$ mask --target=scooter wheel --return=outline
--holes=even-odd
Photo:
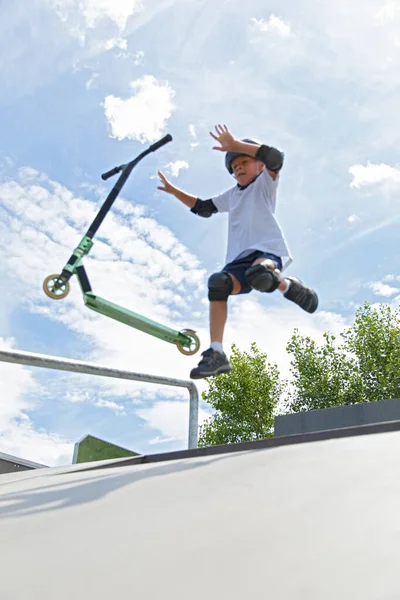
[[[66,281],[64,277],[56,274],[48,276],[43,283],[43,290],[47,296],[53,299],[61,299],[65,298],[68,294],[70,290],[70,286],[68,281]]]
[[[195,354],[199,350],[200,346],[200,341],[196,333],[192,330],[188,329],[183,329],[180,333],[188,337],[190,341],[186,342],[176,341],[176,345],[181,353],[190,356]]]

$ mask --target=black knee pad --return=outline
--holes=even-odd
[[[226,301],[231,293],[233,289],[233,282],[231,278],[227,273],[222,272],[218,272],[213,274],[209,277],[208,284],[208,299],[211,301]]]
[[[267,267],[262,264],[258,264],[247,269],[245,273],[246,279],[250,286],[257,291],[270,293],[274,291],[278,288],[280,281],[277,274],[271,268]]]

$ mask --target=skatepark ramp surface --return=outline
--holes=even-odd
[[[399,597],[398,564],[400,529],[400,423],[392,423],[336,435],[329,431],[325,440],[321,433],[298,439],[274,440],[228,448],[194,450],[157,457],[137,457],[2,475],[0,479],[0,537],[1,559],[0,598],[7,600],[133,600],[183,600],[269,598],[284,600],[392,600]]]

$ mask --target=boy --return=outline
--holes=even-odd
[[[195,214],[207,218],[218,212],[229,212],[228,246],[225,266],[222,271],[211,275],[208,280],[208,298],[210,302],[210,348],[203,352],[201,361],[189,374],[193,380],[229,372],[232,368],[223,349],[223,335],[227,317],[227,299],[232,294],[246,294],[254,289],[267,294],[279,289],[285,298],[295,303],[311,314],[318,308],[318,295],[295,277],[282,278],[281,272],[292,260],[280,227],[274,215],[279,174],[283,164],[283,155],[279,150],[251,140],[236,140],[226,126],[217,125],[215,134],[209,133],[221,145],[212,147],[217,151],[226,152],[225,163],[228,170],[237,181],[236,187],[205,201],[186,193],[172,185],[159,170],[158,174],[162,183],[159,189],[175,196]]]

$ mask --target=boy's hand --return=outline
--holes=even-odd
[[[225,125],[217,125],[215,128],[218,135],[214,135],[211,131],[210,135],[222,145],[220,146],[214,146],[213,149],[225,152],[234,151],[236,141]]]
[[[157,189],[164,191],[167,193],[174,195],[176,189],[165,177],[161,171],[158,171],[158,173],[160,180],[163,184],[163,186],[158,186]]]
[[[179,200],[185,205],[191,209],[194,207],[197,201],[197,197],[191,195],[176,187],[167,180],[161,171],[158,171],[159,178],[163,185],[158,187],[157,189],[161,190],[174,196]]]

